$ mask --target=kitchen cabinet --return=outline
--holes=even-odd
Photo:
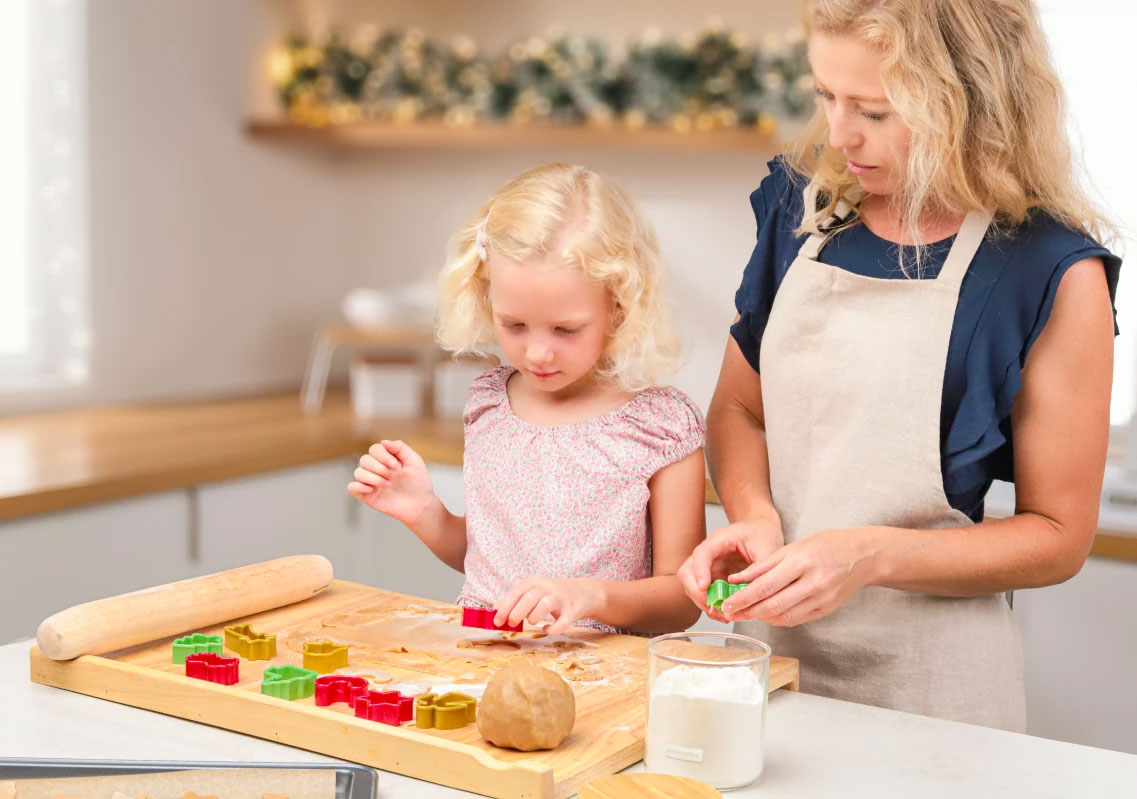
[[[1091,557],[1077,576],[1067,582],[1045,588],[1014,592],[1014,614],[1023,633],[1027,696],[1028,734],[1137,754],[1137,680],[1134,675],[1134,665],[1137,661],[1137,563]]]
[[[356,461],[337,459],[306,466],[269,472],[254,477],[211,483],[190,490],[191,496],[196,493],[196,525],[194,546],[200,573],[211,573],[252,563],[295,554],[316,553],[326,556],[332,562],[337,578],[353,580],[366,576],[360,560],[354,525],[356,500],[345,491]]]
[[[372,571],[361,555],[363,547],[355,520],[357,502],[345,492],[356,460],[338,459],[313,465],[264,473],[254,477],[214,483],[0,523],[0,560],[5,572],[0,588],[0,643],[31,636],[46,616],[79,603],[286,555],[316,552],[330,557],[339,578],[365,581]]]
[[[402,524],[357,502],[359,520],[357,533],[364,554],[360,561],[367,564],[367,573],[357,581],[386,589],[445,602],[454,602],[464,582],[464,575],[447,567],[412,533]],[[460,515],[464,513],[461,466],[433,464],[428,467],[435,492],[451,512]]]
[[[185,491],[171,491],[0,523],[0,563],[4,572],[0,585],[0,643],[31,637],[43,618],[73,605],[158,584],[184,579],[199,573],[187,556],[188,501]]]

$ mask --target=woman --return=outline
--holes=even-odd
[[[800,658],[803,691],[1021,732],[1025,726],[1021,644],[1003,592],[1063,582],[1080,571],[1094,536],[1107,445],[1118,259],[1097,243],[1110,229],[1077,187],[1065,129],[1062,95],[1030,0],[807,0],[803,15],[820,111],[790,155],[776,160],[752,199],[759,239],[736,296],[738,312],[707,419],[710,471],[731,524],[710,534],[680,570],[686,592],[706,612],[746,633],[767,637],[777,653]],[[1007,520],[983,521],[983,498],[994,477],[1016,482],[1017,513]],[[715,611],[707,611],[704,592],[714,578],[750,583]]]

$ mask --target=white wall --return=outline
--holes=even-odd
[[[537,148],[498,152],[433,151],[344,152],[337,155],[338,184],[345,197],[343,226],[357,233],[345,240],[344,259],[376,282],[436,273],[444,258],[447,238],[501,183],[526,166],[556,159],[587,164],[620,181],[636,196],[657,229],[669,268],[669,295],[687,347],[689,363],[673,381],[705,408],[710,399],[733,311],[733,294],[754,242],[754,221],[747,197],[765,174],[770,153],[654,152],[543,149]],[[595,0],[535,3],[525,0],[461,3],[350,0],[293,2],[290,20],[298,24],[323,22],[349,26],[370,21],[385,27],[418,27],[440,39],[464,31],[490,51],[559,23],[567,30],[590,33],[617,44],[653,25],[668,35],[697,31],[712,15],[758,39],[771,31],[780,34],[797,25],[797,0],[722,0],[699,4],[645,0],[617,3]]]
[[[731,298],[753,239],[753,221],[746,198],[767,170],[760,154],[519,151],[334,152],[318,147],[256,142],[242,132],[249,113],[276,111],[275,97],[263,76],[263,56],[296,19],[373,20],[383,25],[414,24],[439,35],[464,30],[490,44],[541,31],[554,21],[617,41],[654,23],[667,32],[694,30],[712,13],[749,32],[783,31],[795,24],[795,1],[694,3],[637,1],[633,3],[421,2],[292,3],[277,0],[94,0],[89,7],[92,321],[93,345],[90,383],[63,391],[0,396],[0,414],[102,403],[222,396],[294,387],[301,379],[311,332],[323,320],[337,318],[339,298],[354,286],[387,284],[438,270],[450,232],[498,185],[524,166],[553,159],[579,160],[619,178],[640,198],[661,235],[672,271],[670,292],[691,351],[691,364],[676,382],[706,406],[732,311]]]

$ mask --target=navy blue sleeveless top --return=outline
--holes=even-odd
[[[985,495],[994,479],[1013,481],[1013,456],[1010,414],[1014,398],[1022,387],[1021,373],[1028,354],[1048,319],[1061,278],[1072,264],[1088,257],[1102,257],[1112,303],[1116,290],[1121,259],[1083,234],[1066,228],[1045,213],[1035,214],[1012,231],[1009,238],[988,239],[981,245],[963,279],[946,361],[941,408],[941,469],[948,503],[977,522],[982,520]],[[749,197],[757,223],[757,241],[734,300],[741,319],[731,327],[731,334],[749,363],[758,372],[760,342],[779,286],[805,238],[793,235],[803,217],[803,178],[790,172],[781,158],[769,162],[770,173]],[[908,279],[898,265],[898,245],[874,235],[864,224],[856,224],[834,235],[821,250],[819,261],[870,277]],[[950,237],[928,246],[921,260],[921,278],[936,278],[955,237]],[[912,264],[908,247],[905,264]]]

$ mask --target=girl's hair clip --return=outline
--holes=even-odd
[[[488,237],[484,230],[479,229],[476,236],[476,251],[480,261],[485,262],[488,256],[487,250],[488,244]]]

